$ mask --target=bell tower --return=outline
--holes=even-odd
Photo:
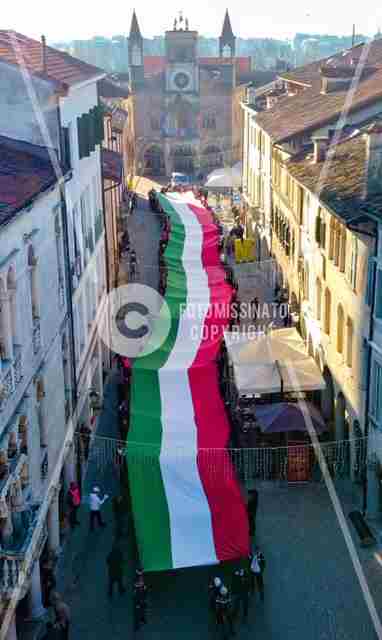
[[[166,32],[165,37],[166,63],[166,91],[178,94],[183,93],[198,93],[199,89],[199,68],[197,56],[198,33],[189,29],[189,25],[188,20],[184,18],[181,12],[179,18],[175,19],[173,29]]]
[[[229,15],[228,8],[226,12],[223,25],[222,33],[219,39],[219,56],[222,58],[234,58],[236,54],[236,37],[234,36]]]
[[[135,88],[140,85],[143,85],[144,81],[144,71],[143,48],[143,39],[140,30],[135,10],[133,12],[128,44],[128,60],[131,86]]]

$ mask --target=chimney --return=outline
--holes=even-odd
[[[314,152],[313,163],[316,164],[320,162],[323,162],[326,158],[327,153],[329,144],[329,136],[317,136],[312,138],[314,146]]]
[[[44,35],[42,35],[41,38],[41,63],[42,71],[45,73],[47,69],[46,60],[46,39]]]
[[[365,198],[373,195],[382,194],[382,119],[379,119],[372,123],[364,135],[366,144],[366,169]]]

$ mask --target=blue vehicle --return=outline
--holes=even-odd
[[[185,174],[176,172],[173,172],[171,176],[171,185],[172,187],[181,186],[190,186],[191,182],[190,177]]]

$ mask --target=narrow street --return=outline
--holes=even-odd
[[[297,486],[282,486],[275,482],[266,482],[258,484],[259,496],[256,541],[264,552],[267,564],[265,572],[265,602],[261,603],[257,596],[252,600],[248,625],[237,625],[237,637],[245,639],[255,638],[267,640],[375,640],[375,632],[326,488],[323,484],[315,483]],[[130,524],[124,546],[126,557],[125,585],[128,591],[122,596],[115,594],[111,601],[107,596],[106,557],[112,547],[113,529],[110,499],[103,508],[108,527],[89,534],[87,506],[82,507],[81,526],[72,535],[66,547],[58,586],[72,610],[71,640],[92,640],[96,637],[114,640],[133,637],[132,622],[132,590],[134,551]],[[208,607],[208,580],[219,571],[212,568],[198,568],[147,575],[149,591],[148,624],[138,632],[141,637],[150,640],[169,637],[187,639],[218,638]],[[140,206],[129,219],[128,226],[132,245],[136,250],[142,282],[153,286],[157,284],[157,250],[160,226],[144,200],[140,199]],[[107,387],[104,412],[99,421],[98,436],[118,437],[117,388],[117,374],[112,374]],[[95,455],[90,458],[85,494],[96,483],[112,497],[120,491],[115,471],[110,465],[106,466]],[[355,540],[363,566],[377,602],[382,604],[381,568],[370,550],[360,550]],[[351,485],[344,482],[338,489],[345,515],[358,506],[358,497]],[[150,186],[145,180],[138,189],[145,194]]]

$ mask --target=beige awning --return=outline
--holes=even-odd
[[[305,344],[295,328],[278,329],[268,334],[248,334],[224,333],[229,359],[233,367],[235,385],[240,395],[274,393],[282,391],[288,392],[309,391],[325,389],[325,382],[318,367],[313,358],[306,353]]]

